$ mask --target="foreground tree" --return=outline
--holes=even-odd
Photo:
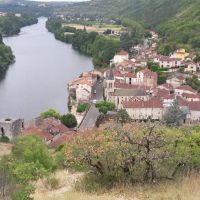
[[[180,126],[181,124],[185,118],[186,117],[184,112],[181,109],[177,100],[175,100],[172,104],[167,110],[163,117],[163,121],[167,124],[165,125],[172,126]]]
[[[167,128],[159,124],[154,124],[149,123],[145,124],[139,124],[131,125],[129,124],[123,127],[119,125],[111,129],[91,135],[86,138],[81,137],[72,143],[67,145],[65,150],[67,167],[77,168],[92,171],[98,177],[97,181],[104,180],[103,183],[107,184],[125,181],[126,182],[141,182],[150,183],[164,179],[168,179],[170,180],[175,178],[178,172],[182,172],[182,168],[190,165],[190,170],[194,165],[194,161],[200,150],[199,146],[194,149],[189,145],[186,152],[181,151],[186,148],[186,144],[191,143],[191,136],[182,134],[180,129],[172,128]],[[193,156],[191,157],[191,152],[193,152]]]
[[[52,158],[49,154],[47,146],[39,139],[34,136],[27,136],[25,137],[20,137],[15,140],[13,144],[13,148],[12,149],[11,154],[3,158],[0,163],[0,191],[0,195],[2,195],[2,198],[8,199],[12,198],[12,200],[32,200],[31,194],[35,191],[31,181],[35,181],[42,177],[47,175],[54,170],[54,162]]]

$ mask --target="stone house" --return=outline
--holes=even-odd
[[[161,120],[163,115],[164,109],[163,110],[163,105],[159,98],[153,98],[147,101],[127,101],[123,102],[123,109],[125,109],[131,118],[131,119],[138,120],[145,120],[150,119],[157,120]]]
[[[122,62],[126,60],[129,60],[129,53],[123,50],[122,50],[118,52],[117,52],[114,57],[112,61],[111,60],[111,64],[117,64]]]
[[[110,93],[107,99],[108,101],[113,102],[116,106],[117,109],[122,109],[123,107],[122,105],[124,101],[135,100],[145,101],[150,98],[149,97],[146,92],[145,90],[138,88],[136,89],[115,89],[113,93]]]
[[[165,68],[171,69],[173,68],[177,68],[181,66],[181,59],[177,58],[173,58],[166,56],[159,55],[153,58],[153,62],[158,64],[160,67]]]
[[[190,86],[186,85],[181,85],[183,86],[180,86],[176,88],[175,89],[175,94],[179,96],[182,96],[184,94],[196,94],[197,96],[197,91],[195,90]]]
[[[175,77],[174,77],[167,79],[166,83],[169,84],[174,88],[176,88],[184,84],[185,84],[185,77],[183,76],[177,76]]]
[[[24,120],[22,119],[14,119],[8,118],[6,119],[1,119],[0,122],[0,135],[1,137],[4,136],[8,137],[11,141],[14,137],[17,137],[21,133],[24,128]]]
[[[193,73],[197,71],[197,67],[196,63],[195,63],[191,61],[191,62],[186,63],[184,71],[186,72],[190,72]]]

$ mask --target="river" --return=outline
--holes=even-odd
[[[63,43],[55,39],[52,33],[49,33],[45,27],[46,18],[39,18],[38,24],[22,28],[20,34],[16,36],[4,38],[5,44],[11,47],[16,58],[16,62],[12,65],[10,67],[4,79],[0,81],[0,118],[8,117],[23,118],[29,120],[39,115],[40,112],[45,111],[50,108],[53,108],[62,114],[67,112],[67,97],[68,99],[67,83],[71,80],[79,75],[84,71],[88,71],[93,69],[91,58],[79,54],[79,53],[72,49],[71,45]]]

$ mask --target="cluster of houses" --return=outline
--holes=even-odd
[[[92,89],[93,87],[96,83],[98,79],[98,77],[102,77],[102,73],[96,70],[92,70],[92,71],[82,73],[78,78],[76,78],[70,82],[68,83],[69,99],[70,97],[69,101],[72,103],[70,104],[86,103],[90,102],[92,99]]]
[[[51,117],[44,119],[40,117],[38,117],[31,121],[31,122],[24,124],[24,120],[22,119],[10,119],[12,118],[5,119],[1,119],[0,122],[0,137],[4,137],[5,136],[11,140],[16,137],[20,135],[34,135],[41,139],[44,142],[51,148],[56,148],[63,144],[67,142],[70,142],[77,134],[77,132],[72,129],[68,128],[60,122],[61,121],[52,117]]]
[[[161,120],[168,107],[170,107],[175,100],[179,101],[180,108],[185,112],[185,120],[189,123],[200,122],[200,94],[195,90],[186,84],[185,79],[192,73],[197,75],[198,77],[199,65],[192,60],[196,57],[195,56],[186,52],[184,49],[179,49],[170,56],[157,55],[155,51],[155,45],[145,48],[141,46],[137,48],[139,53],[133,58],[129,58],[129,53],[122,50],[116,54],[111,62],[112,67],[104,73],[105,81],[104,88],[105,86],[105,97],[107,101],[113,102],[118,110],[125,109],[133,120],[147,120],[145,119]],[[159,85],[157,83],[158,77],[157,73],[148,69],[148,62],[153,62],[158,64],[162,68],[166,68],[170,70],[172,76],[168,78],[165,84]],[[183,68],[184,73],[175,72]]]

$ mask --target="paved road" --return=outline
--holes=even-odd
[[[95,105],[92,104],[84,119],[81,124],[79,128],[80,130],[81,128],[81,130],[94,128],[95,126],[96,121],[99,115],[100,114],[98,110],[95,106]]]
[[[99,115],[100,114],[98,110],[92,102],[91,102],[91,106],[82,122],[79,128],[81,130],[94,128],[96,125],[96,121]],[[102,79],[98,81],[97,82],[93,87],[92,90],[92,96],[91,101],[96,100],[99,101],[103,100],[103,81]]]
[[[96,101],[101,100],[103,100],[103,81],[102,79],[100,83],[100,81],[96,81],[98,82],[93,86],[92,91],[92,100],[98,100]]]

